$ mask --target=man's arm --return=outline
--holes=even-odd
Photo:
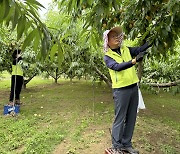
[[[136,56],[141,52],[145,51],[146,50],[150,47],[151,47],[151,43],[150,45],[149,42],[146,42],[145,44],[139,47],[128,47],[130,51],[131,56]]]
[[[20,55],[20,57],[13,59],[13,65],[17,65],[15,64],[18,63],[21,59],[22,61],[22,57]]]
[[[113,70],[117,71],[121,71],[129,68],[131,67],[136,63],[132,60],[131,60],[128,62],[117,63],[115,60],[110,57],[105,55],[104,57],[104,61],[105,61],[107,67]]]

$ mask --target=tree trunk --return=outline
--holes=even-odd
[[[99,70],[95,65],[94,68],[96,72],[101,78],[103,81],[104,79],[104,81],[110,88],[112,85],[112,84],[110,80]]]
[[[71,70],[70,75],[70,82],[72,82],[73,78],[73,72]]]
[[[58,76],[58,68],[56,68],[55,71],[55,78],[54,79],[56,84],[57,84]]]
[[[141,82],[142,75],[143,69],[143,61],[142,61],[138,63],[138,74],[139,82]]]

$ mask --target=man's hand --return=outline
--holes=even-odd
[[[140,52],[136,57],[136,62],[139,62],[143,60],[143,56],[148,53],[145,51],[142,52]]]
[[[132,64],[136,64],[136,58],[134,59],[132,59]]]
[[[19,54],[18,53],[17,58],[21,57],[21,54]]]

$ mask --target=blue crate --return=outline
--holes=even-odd
[[[16,105],[13,107],[14,106],[5,105],[4,108],[4,115],[9,114],[10,114],[13,110],[16,114],[20,112],[20,105]]]

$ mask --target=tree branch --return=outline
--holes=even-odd
[[[56,79],[52,74],[47,71],[46,71],[48,75],[52,77],[54,79]]]
[[[26,85],[29,81],[30,83],[30,79],[31,81],[37,74],[36,72],[35,74],[26,80],[24,80],[24,82]]]
[[[105,82],[110,88],[112,85],[112,84],[106,76],[95,66],[93,66],[95,70],[99,75]]]
[[[155,83],[145,83],[148,85],[155,87],[168,87],[177,86],[180,82],[180,80],[178,80],[173,82],[167,83],[159,83],[161,84]]]

